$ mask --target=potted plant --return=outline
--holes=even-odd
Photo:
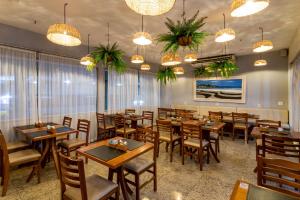
[[[192,18],[188,19],[184,16],[183,17],[182,21],[178,20],[177,22],[172,21],[170,18],[167,18],[167,22],[165,22],[165,24],[170,32],[164,34],[160,34],[157,39],[158,43],[163,43],[165,44],[162,52],[166,52],[171,51],[176,52],[179,48],[180,46],[189,48],[192,51],[196,51],[198,50],[198,46],[203,42],[204,38],[208,35],[207,33],[203,31],[199,31],[199,29],[205,25],[205,22],[204,22],[207,17],[198,18],[199,10]]]
[[[100,46],[95,49],[91,54],[95,61],[96,62],[89,66],[87,66],[87,70],[90,71],[92,71],[95,66],[100,62],[105,66],[110,68],[114,70],[119,73],[121,73],[125,72],[126,68],[126,64],[124,60],[123,59],[124,52],[118,48],[118,44],[116,42],[112,45],[108,44],[107,46],[100,44]]]
[[[222,77],[228,78],[228,77],[232,76],[233,73],[239,70],[239,67],[230,59],[226,59],[228,60],[223,60],[217,61],[211,64],[206,68],[209,72],[213,72],[217,77],[218,75],[218,74]]]
[[[194,73],[195,77],[210,77],[212,75],[211,71],[208,71],[205,66],[202,66],[198,67],[194,69]]]
[[[158,71],[156,75],[157,79],[157,81],[160,81],[162,83],[167,84],[168,81],[173,81],[177,79],[176,75],[171,67],[165,67],[167,68],[163,68]]]

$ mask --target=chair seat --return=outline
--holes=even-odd
[[[246,124],[240,123],[235,123],[234,126],[234,128],[241,129],[247,129],[247,128]]]
[[[211,132],[210,135],[210,139],[215,140],[219,139],[219,134],[214,132]]]
[[[9,158],[9,162],[10,166],[16,166],[22,164],[28,163],[34,161],[36,161],[40,159],[41,155],[37,150],[32,149],[29,149],[25,150],[19,151],[12,153],[8,154]]]
[[[29,147],[29,144],[25,142],[19,141],[20,142],[7,143],[7,150],[10,152],[15,150]]]
[[[184,144],[185,146],[189,146],[193,147],[200,148],[200,143],[199,139],[194,139],[188,138],[190,139],[184,140]],[[203,140],[202,143],[202,147],[204,147],[208,145],[210,143],[207,141]]]
[[[138,174],[141,172],[146,170],[154,164],[154,161],[152,160],[145,159],[141,158],[137,157],[139,158],[136,158],[128,162],[124,165],[125,170],[128,170],[134,172]]]
[[[56,138],[56,142],[57,141],[67,140],[67,136],[65,135],[61,136],[57,136]]]
[[[171,141],[170,133],[159,132],[161,133],[159,133],[160,137],[159,135],[159,140],[169,142]],[[172,137],[173,141],[181,139],[181,136],[173,134]]]
[[[100,126],[98,127],[105,130],[110,129],[116,128],[114,127],[116,126],[109,124],[107,126],[107,123],[105,129],[104,126]]]
[[[137,130],[132,128],[126,127],[125,130],[126,135],[127,134],[133,133]],[[119,134],[124,134],[124,128],[120,128],[116,130],[116,133]]]
[[[97,175],[93,175],[86,178],[86,186],[87,190],[88,200],[97,200],[101,199],[110,193],[114,190],[118,188],[118,185]],[[80,200],[82,199],[81,195],[81,191],[79,188],[67,187],[65,192],[64,195],[70,199],[75,200]]]
[[[152,128],[152,125],[148,124],[140,124],[136,127],[141,128],[145,128],[143,129],[148,128]]]
[[[78,138],[76,139],[72,139],[61,142],[60,145],[64,147],[69,149],[78,147],[82,146],[86,144],[86,141]]]

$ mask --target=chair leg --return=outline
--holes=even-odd
[[[246,128],[245,133],[245,144],[248,144],[248,130]]]
[[[207,147],[207,164],[209,164],[210,158],[210,151],[208,145]]]
[[[170,151],[170,162],[174,161],[173,160],[173,142],[171,142]]]
[[[153,173],[154,178],[153,183],[154,181],[154,192],[158,191],[157,190],[157,169],[156,164],[155,162],[153,169],[154,167],[154,175]]]
[[[135,176],[136,191],[136,200],[140,200],[140,189],[139,176],[137,173]]]
[[[85,157],[85,163],[88,164],[88,159],[89,158]]]
[[[198,149],[198,158],[200,166],[200,171],[202,171],[203,167],[203,151],[200,149]]]
[[[166,143],[166,147],[165,148],[167,153],[168,151],[169,143]]]
[[[40,183],[40,177],[41,167],[37,162],[37,167],[36,165],[37,169],[36,168],[37,171],[37,175],[38,183]]]
[[[182,151],[181,155],[182,153],[182,165],[184,165],[184,164],[185,150],[183,145],[181,148],[181,153]]]
[[[217,144],[219,154],[220,152],[220,140],[218,138],[217,142],[218,146]]]
[[[119,200],[120,192],[120,190],[119,185],[115,194],[115,199],[118,200]]]
[[[6,193],[8,189],[9,179],[9,170],[5,170],[5,171],[3,175],[3,184],[2,193],[2,197],[6,196]]]
[[[235,138],[235,129],[233,127],[232,135],[232,139],[234,142]]]

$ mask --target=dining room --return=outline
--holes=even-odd
[[[300,1],[290,0],[119,0],[112,1],[98,0],[42,1],[38,0],[0,0],[0,200],[104,200],[109,199],[136,200],[300,200]]]

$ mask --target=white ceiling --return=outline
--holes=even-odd
[[[186,0],[186,12],[188,16],[192,15],[198,10],[200,10],[200,16],[208,16],[207,23],[204,27],[205,30],[211,33],[201,48],[202,55],[199,57],[217,55],[222,53],[223,46],[214,42],[214,33],[223,27],[223,18],[222,13],[224,12],[227,17],[227,26],[235,29],[238,38],[229,44],[228,53],[234,53],[239,55],[252,54],[252,44],[261,38],[258,26],[264,27],[265,33],[265,38],[273,41],[276,50],[284,48],[288,48],[300,22],[300,0],[271,0],[270,6],[262,12],[248,17],[240,18],[234,18],[230,17],[230,4],[231,0]],[[87,44],[87,34],[91,33],[91,45],[96,46],[100,43],[106,43],[107,22],[110,22],[111,32],[111,41],[118,41],[121,47],[126,53],[129,56],[134,53],[136,48],[132,41],[133,34],[141,29],[141,16],[137,14],[128,8],[124,0],[68,0],[69,5],[67,9],[67,23],[76,27],[80,31],[83,38],[83,43]],[[46,34],[48,26],[55,23],[63,21],[63,7],[64,1],[60,0],[0,0],[0,23],[6,24],[36,32]],[[164,25],[165,18],[179,19],[182,11],[182,0],[177,0],[173,9],[165,15],[159,16],[148,16],[144,17],[145,30],[149,32],[155,37],[156,35],[167,31]],[[160,63],[160,56],[161,46],[156,43],[146,48],[146,57],[150,62]],[[37,20],[37,24],[34,24],[34,20]]]

